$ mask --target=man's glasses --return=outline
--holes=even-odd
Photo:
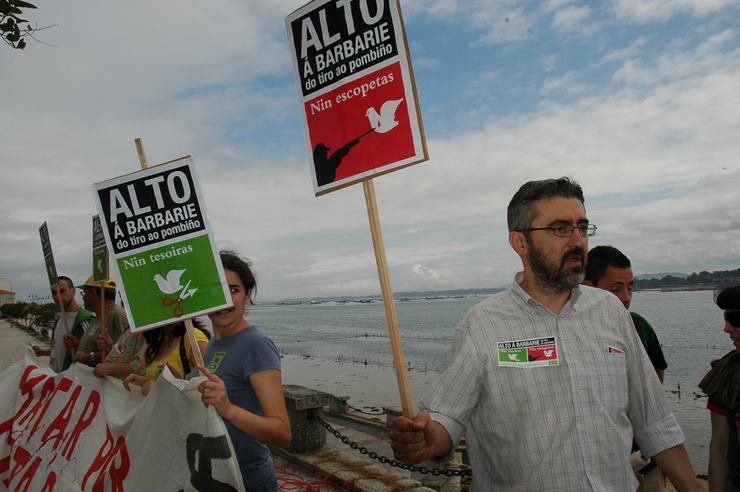
[[[523,229],[517,232],[524,232],[544,230],[552,230],[553,234],[558,237],[571,237],[576,229],[580,232],[581,237],[591,237],[595,235],[597,228],[595,225],[584,225],[574,226],[570,224],[566,225],[557,225],[548,227]]]
[[[734,328],[740,328],[740,310],[733,310],[729,311],[724,311],[724,317],[725,321],[730,323]]]

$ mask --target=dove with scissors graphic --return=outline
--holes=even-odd
[[[189,280],[186,285],[181,292],[179,296],[175,300],[169,297],[165,297],[161,303],[166,307],[175,306],[173,311],[173,315],[178,318],[182,316],[184,312],[180,305],[183,300],[187,298],[192,296],[198,288],[187,290],[193,280]]]

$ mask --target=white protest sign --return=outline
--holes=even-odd
[[[169,372],[158,379],[147,397],[126,391],[119,380],[95,377],[89,367],[76,363],[60,375],[41,364],[29,347],[24,359],[5,370],[0,376],[0,482],[0,491],[81,492],[170,490],[177,491],[243,490],[242,478],[230,439],[223,422],[214,409],[203,405],[197,387],[202,378],[192,381],[174,380]]]
[[[121,291],[131,328],[135,332],[162,326],[229,307],[232,303],[223,269],[207,216],[205,205],[196,175],[192,158],[187,157],[93,185],[98,210],[114,267],[122,284]]]
[[[398,0],[318,0],[307,4],[285,18],[291,50],[312,173],[315,195],[319,195],[426,160],[428,155]]]

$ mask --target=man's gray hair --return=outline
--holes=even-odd
[[[555,197],[577,198],[584,204],[584,197],[582,189],[578,183],[569,177],[562,177],[557,179],[550,179],[538,181],[530,181],[521,186],[510,201],[507,212],[507,220],[509,232],[522,230],[530,228],[532,223],[537,218],[537,210],[534,204],[538,201]]]

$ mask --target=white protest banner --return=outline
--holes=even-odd
[[[286,21],[304,126],[306,141],[310,158],[315,194],[319,195],[426,160],[428,155],[398,0],[315,0],[287,16]]]
[[[137,332],[169,324],[232,306],[230,294],[207,215],[192,158],[187,157],[93,185],[98,210],[107,244],[122,285],[120,289],[132,331]]]
[[[203,407],[197,387],[202,378],[192,381],[175,380],[168,371],[159,378],[146,398],[139,393],[126,391],[120,381],[95,377],[89,367],[76,363],[60,375],[41,364],[29,347],[24,359],[5,370],[0,376],[0,482],[0,491],[78,492],[83,491],[178,491],[243,490],[242,478],[226,428],[213,407]]]

